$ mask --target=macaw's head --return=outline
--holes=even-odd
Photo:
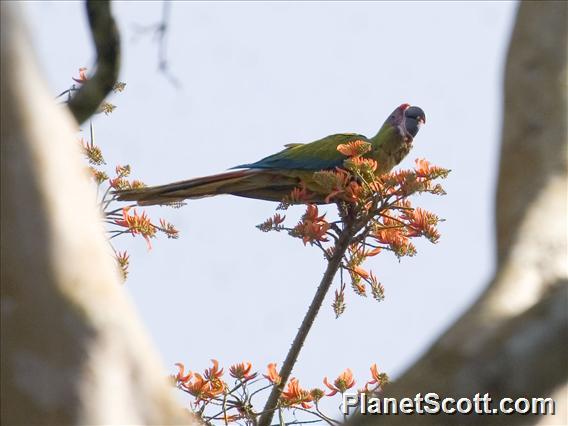
[[[401,135],[406,139],[412,140],[416,135],[423,124],[425,124],[426,120],[424,111],[419,107],[405,103],[396,108],[387,119],[386,122],[399,129]]]

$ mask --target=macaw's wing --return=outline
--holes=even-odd
[[[365,136],[357,134],[335,134],[307,144],[291,144],[284,150],[253,163],[236,166],[232,169],[241,168],[257,169],[304,170],[308,170],[313,171],[326,169],[330,169],[341,166],[346,157],[337,151],[337,146],[357,140],[369,141]]]

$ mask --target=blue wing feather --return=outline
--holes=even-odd
[[[264,158],[254,163],[242,164],[231,168],[234,169],[242,168],[257,169],[317,170],[330,169],[341,166],[346,157],[341,154],[337,151],[337,145],[356,140],[360,140],[369,141],[365,136],[356,134],[339,134],[332,135],[308,144],[295,144],[277,153]]]

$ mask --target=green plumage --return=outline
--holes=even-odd
[[[236,166],[234,169],[242,169],[206,177],[193,179],[165,185],[117,192],[118,199],[125,201],[136,201],[141,205],[166,204],[190,198],[198,198],[222,194],[228,194],[272,201],[280,201],[302,182],[313,192],[318,193],[319,188],[313,177],[314,171],[334,169],[342,166],[346,156],[338,151],[337,146],[358,140],[370,143],[373,148],[363,156],[376,160],[378,164],[377,174],[387,173],[404,158],[410,150],[413,137],[418,130],[420,124],[408,131],[407,125],[414,126],[413,120],[424,122],[423,111],[417,107],[411,107],[407,104],[403,104],[392,113],[375,136],[371,138],[358,134],[348,133],[331,135],[307,144],[288,144],[284,150],[253,163]],[[322,194],[314,201],[323,202],[326,194]],[[414,112],[405,116],[405,111]]]

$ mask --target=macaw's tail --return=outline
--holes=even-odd
[[[280,201],[287,195],[300,183],[297,177],[287,176],[274,171],[256,170],[247,169],[229,172],[158,186],[116,191],[117,199],[121,201],[134,201],[141,205],[173,204],[188,199],[194,199],[223,194],[227,194],[273,201]]]

